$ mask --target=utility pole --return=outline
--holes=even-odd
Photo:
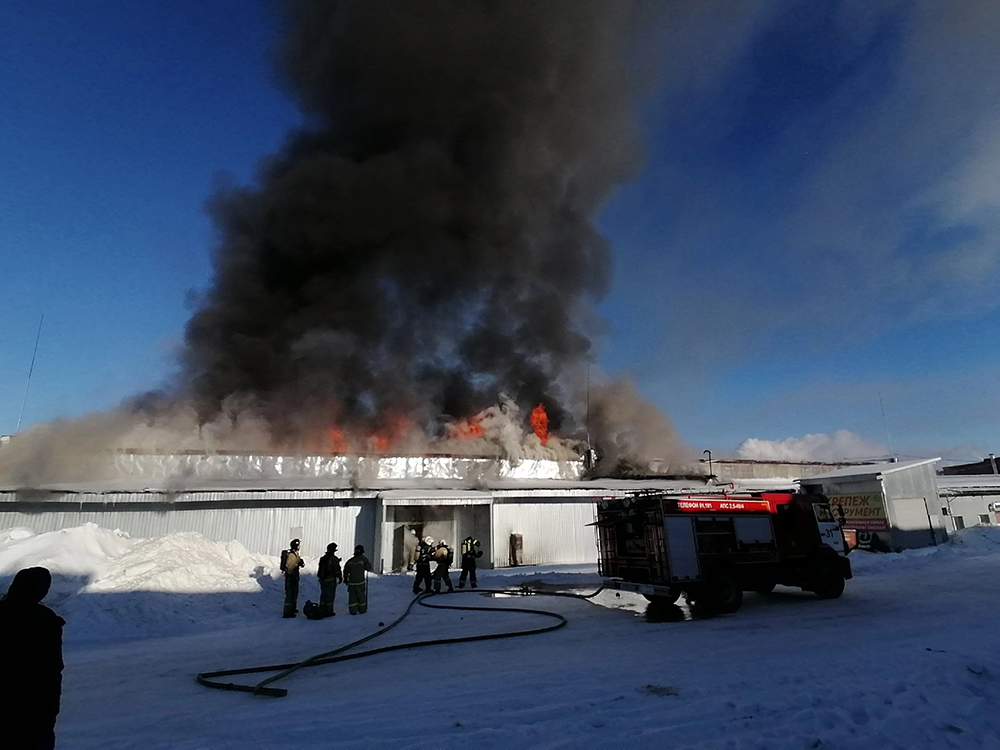
[[[884,428],[885,431],[890,458],[894,455],[892,449],[888,426],[881,393],[878,394],[879,399]]]
[[[44,313],[42,313],[39,324],[28,374],[24,393],[15,431],[16,435],[19,431],[22,421],[34,367],[44,318]]]

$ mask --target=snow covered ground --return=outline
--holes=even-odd
[[[0,531],[0,587],[22,566],[45,564],[56,576],[48,603],[66,619],[66,672],[57,735],[63,748],[492,747],[899,748],[1000,748],[1000,660],[996,655],[996,614],[1000,605],[1000,535],[997,529],[968,529],[946,546],[894,555],[852,554],[856,575],[840,600],[825,601],[785,588],[768,597],[747,594],[743,609],[734,616],[692,620],[683,608],[647,614],[644,600],[604,591],[594,602],[538,597],[527,605],[564,613],[570,625],[547,635],[398,652],[300,671],[282,683],[290,695],[279,699],[207,690],[193,679],[201,671],[297,660],[348,642],[397,617],[410,601],[408,576],[372,578],[369,614],[350,618],[340,589],[337,617],[319,622],[280,619],[281,584],[273,558],[252,554],[237,544],[214,544],[193,533],[141,541],[92,526],[33,536],[27,530]],[[526,614],[417,610],[397,628],[371,645],[528,627],[548,622]],[[481,571],[482,585],[503,586],[529,581],[585,587],[598,581],[593,567]],[[525,602],[463,594],[450,601],[501,607]],[[315,579],[303,578],[303,597],[317,598]]]

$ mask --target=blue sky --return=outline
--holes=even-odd
[[[904,455],[944,454],[971,458],[998,447],[1000,352],[991,335],[1000,325],[1000,177],[1000,66],[992,46],[1000,30],[1000,11],[983,1],[942,10],[922,2],[678,3],[656,44],[657,86],[642,107],[648,161],[642,175],[619,190],[599,219],[615,250],[616,268],[611,292],[600,308],[607,325],[600,342],[603,369],[632,376],[647,397],[666,411],[693,449],[727,453],[748,438],[778,441],[813,433],[852,432],[859,452],[886,450],[878,394],[884,399],[894,451]],[[186,299],[207,284],[214,233],[202,207],[220,173],[250,181],[259,158],[278,147],[300,115],[272,81],[267,56],[276,31],[264,5],[256,2],[14,2],[0,4],[0,430],[15,429],[39,316],[46,317],[24,423],[77,415],[109,406],[168,377],[189,311]]]

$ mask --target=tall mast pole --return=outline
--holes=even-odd
[[[890,458],[894,455],[893,454],[887,421],[881,393],[878,393],[884,428],[885,431]]]
[[[28,374],[24,393],[15,431],[16,435],[19,431],[22,421],[29,389],[37,354],[44,317],[44,313],[42,313],[39,324]]]

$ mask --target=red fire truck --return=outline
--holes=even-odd
[[[599,570],[612,588],[644,594],[651,602],[673,604],[683,592],[688,601],[701,608],[720,613],[733,613],[741,607],[744,591],[771,592],[778,583],[814,592],[821,598],[839,598],[852,575],[843,533],[827,499],[820,495],[784,493],[762,493],[731,495],[672,495],[661,492],[648,492],[598,500],[597,522],[600,557]]]

